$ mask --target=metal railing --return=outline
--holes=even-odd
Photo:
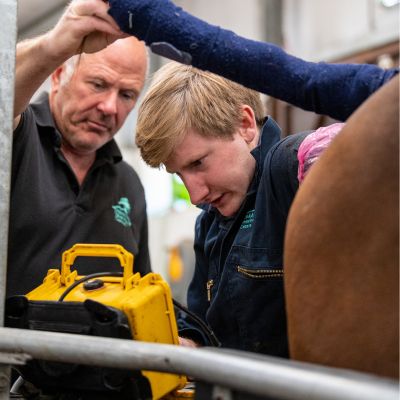
[[[272,397],[276,399],[343,400],[398,400],[399,394],[397,382],[369,375],[338,369],[324,367],[266,356],[257,355],[250,353],[207,348],[196,349],[179,346],[80,335],[22,330],[9,328],[0,328],[0,352],[11,353],[19,353],[22,359],[31,357],[51,361],[60,361],[79,364],[136,370],[151,370],[184,374],[191,376],[197,380],[255,395]]]

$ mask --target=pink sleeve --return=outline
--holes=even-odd
[[[303,181],[310,168],[328,146],[336,135],[340,132],[344,125],[344,123],[336,123],[325,127],[321,127],[306,137],[299,147],[298,156],[299,165],[298,166],[298,178],[300,184]]]

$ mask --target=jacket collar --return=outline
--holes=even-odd
[[[256,160],[257,164],[258,165],[262,163],[271,147],[277,143],[280,139],[281,133],[281,129],[277,124],[271,117],[267,117],[264,121],[264,123],[261,129],[258,146],[251,151],[251,153]]]
[[[262,174],[264,161],[268,153],[272,146],[279,142],[281,135],[281,130],[277,123],[270,117],[267,117],[261,130],[259,140],[258,146],[251,151],[251,155],[252,154],[256,161],[256,165],[255,174],[252,182],[249,188],[249,192],[257,188],[261,174]]]

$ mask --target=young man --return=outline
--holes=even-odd
[[[258,93],[213,74],[175,63],[169,63],[158,71],[139,111],[136,141],[144,160],[152,167],[164,165],[168,172],[179,174],[189,192],[192,202],[204,209],[196,222],[195,243],[196,265],[193,279],[188,292],[188,306],[210,326],[224,347],[228,347],[286,357],[288,355],[283,287],[283,241],[286,219],[290,205],[298,187],[297,172],[298,165],[297,150],[307,133],[292,135],[280,142],[280,129],[271,118],[264,119],[263,107]],[[179,335],[199,343],[206,343],[200,332],[186,322]]]
[[[118,243],[134,254],[134,269],[144,275],[151,270],[148,250],[146,209],[143,188],[135,171],[125,163],[113,138],[134,106],[143,87],[147,66],[147,57],[144,45],[135,38],[125,38],[107,12],[107,5],[101,0],[73,0],[56,26],[46,34],[20,43],[17,48],[15,103],[15,126],[13,148],[7,288],[7,295],[25,294],[41,283],[49,268],[60,266],[62,252],[78,242],[89,243]],[[121,269],[114,260],[105,261],[83,259],[77,267],[80,274]],[[49,95],[45,93],[34,103],[27,106],[33,94],[50,74],[51,87]]]

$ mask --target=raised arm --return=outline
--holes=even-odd
[[[110,13],[124,32],[137,36],[156,52],[169,58],[214,72],[244,85],[307,110],[327,115],[343,121],[371,94],[397,73],[399,69],[385,70],[373,65],[313,63],[302,60],[286,53],[280,48],[274,45],[243,38],[230,31],[209,24],[187,13],[168,0],[110,0]]]
[[[107,13],[108,7],[103,0],[73,0],[69,5],[60,19],[53,29],[41,36],[23,41],[17,45],[16,58],[16,67],[14,113],[14,127],[18,124],[21,114],[25,109],[34,93],[46,79],[56,68],[73,55],[83,52],[89,53],[99,51],[117,39],[126,36],[119,29],[115,22]]]

